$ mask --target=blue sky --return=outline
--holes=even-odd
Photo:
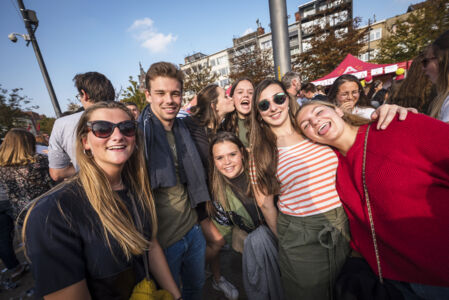
[[[24,0],[25,7],[36,11],[40,23],[36,32],[36,36],[62,110],[66,111],[68,99],[75,101],[76,90],[73,85],[72,79],[75,74],[90,71],[97,71],[106,75],[117,90],[128,87],[128,78],[131,74],[136,79],[139,61],[146,70],[152,62],[163,60],[178,64],[183,62],[184,57],[195,52],[211,54],[231,46],[233,37],[241,36],[246,32],[255,29],[257,18],[268,33],[269,15],[268,0],[228,0],[224,1],[176,0],[130,0],[126,1],[110,0]],[[0,0],[0,84],[7,89],[19,87],[23,88],[23,94],[32,99],[32,103],[41,107],[37,111],[51,117],[55,114],[31,45],[28,48],[22,38],[16,43],[11,43],[7,37],[10,32],[26,33],[23,21],[19,13],[16,0]],[[404,13],[409,5],[420,1],[394,0],[383,0],[371,1],[353,0],[354,16],[361,16],[364,23],[375,14],[378,20]],[[287,0],[287,12],[290,16],[289,23],[294,22],[294,14],[298,6],[309,1],[299,1]]]

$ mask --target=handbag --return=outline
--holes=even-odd
[[[371,235],[373,242],[378,272],[378,276],[374,273],[369,265],[363,257],[359,256],[351,256],[346,261],[335,284],[335,299],[354,300],[400,300],[404,298],[401,292],[392,284],[383,280],[381,264],[374,223],[368,191],[366,184],[365,169],[366,171],[366,154],[369,130],[371,125],[368,125],[365,135],[363,154],[362,173],[362,179],[368,214],[370,225]]]
[[[149,269],[148,255],[148,251],[144,251],[143,255],[143,259],[145,272],[145,278],[138,283],[134,287],[131,295],[129,300],[174,300],[173,296],[167,291],[162,289],[157,289],[155,282],[150,278]],[[133,206],[133,210],[139,231],[143,232],[143,225],[133,197],[129,192],[128,195],[131,200]]]
[[[232,231],[232,248],[237,252],[243,254],[244,242],[249,233],[253,231],[256,228],[250,228],[246,226],[242,219],[239,215],[232,211],[228,213],[230,219],[234,225]],[[258,215],[259,223],[260,225],[262,222],[262,218],[261,218],[257,204],[253,198],[256,209]]]

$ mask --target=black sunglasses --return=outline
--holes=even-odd
[[[284,93],[279,93],[273,96],[273,102],[277,104],[278,105],[282,105],[285,101],[287,99],[287,95]],[[259,110],[261,111],[265,111],[269,109],[270,107],[270,103],[268,100],[264,99],[265,100],[261,100],[257,105]]]
[[[111,122],[105,121],[94,121],[85,123],[89,129],[96,137],[101,138],[107,138],[111,136],[116,127],[117,127],[122,134],[128,137],[133,137],[136,133],[137,126],[136,122],[131,120],[127,120],[116,124]]]

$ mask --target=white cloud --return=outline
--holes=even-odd
[[[155,53],[161,52],[165,50],[169,44],[176,41],[177,37],[170,33],[166,35],[162,33],[158,32],[154,25],[154,21],[149,18],[142,18],[134,21],[132,25],[128,29],[128,31],[133,32],[133,35],[136,40],[141,41],[141,46]]]
[[[251,28],[247,28],[249,29],[246,29],[242,35],[243,36],[253,32],[255,31]]]

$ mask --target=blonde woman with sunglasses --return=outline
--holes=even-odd
[[[129,299],[135,285],[145,277],[145,264],[160,286],[170,292],[175,299],[180,299],[180,292],[171,275],[164,255],[156,239],[157,224],[154,204],[144,163],[141,140],[133,115],[123,104],[115,102],[101,102],[86,109],[79,121],[76,134],[76,152],[80,170],[75,177],[61,184],[36,201],[26,218],[23,232],[27,254],[31,261],[36,287],[36,294],[47,299]]]

